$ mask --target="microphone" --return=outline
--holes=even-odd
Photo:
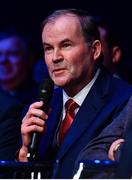
[[[47,113],[49,109],[50,102],[52,97],[54,88],[54,84],[52,80],[49,78],[47,78],[41,83],[38,95],[38,99],[39,101],[43,101],[44,103],[44,105],[40,108],[46,113]],[[35,159],[38,149],[40,141],[41,135],[41,133],[35,132],[33,132],[30,143],[28,148],[28,152],[27,157],[29,161],[33,161]]]

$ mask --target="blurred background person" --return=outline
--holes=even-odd
[[[36,83],[33,79],[32,71],[34,63],[34,58],[30,50],[29,45],[27,39],[23,36],[14,28],[9,28],[0,32],[0,88],[19,99],[24,105],[27,105],[34,101],[37,95]]]
[[[15,159],[15,155],[20,143],[20,133],[21,123],[21,119],[23,108],[23,106],[13,97],[7,93],[1,90],[0,91],[0,104],[1,102],[0,109],[0,162],[3,166],[3,162],[4,164],[6,168],[6,162],[4,163],[3,160],[5,161],[12,161]],[[6,171],[3,170],[5,169],[0,169],[0,179],[11,178],[13,175],[11,171],[10,170]],[[8,164],[9,166],[9,163]]]
[[[15,99],[15,98],[11,96],[7,93],[1,90],[0,91],[0,103],[1,101],[0,110],[0,160],[14,160],[15,154],[19,146],[20,135],[21,119],[23,107],[20,102]]]
[[[97,21],[98,27],[100,34],[100,36],[102,44],[102,50],[104,57],[104,65],[108,70],[110,72],[116,77],[120,78],[119,71],[119,62],[120,64],[122,54],[121,43],[118,36],[117,36],[115,28],[114,31],[108,21],[107,23],[106,20],[99,16],[98,16],[94,18]]]
[[[132,74],[131,76],[132,69],[131,54],[125,43],[119,34],[119,30],[117,27],[113,27],[111,23],[107,20],[104,18],[100,16],[96,16],[95,19],[97,22],[100,34],[100,36],[102,44],[102,50],[104,57],[104,65],[108,70],[110,72],[116,77],[128,82],[128,83],[132,83]]]

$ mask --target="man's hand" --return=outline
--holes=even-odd
[[[44,124],[45,126],[45,120],[49,119],[48,118],[48,115],[40,109],[42,107],[43,103],[44,102],[36,102],[32,104],[31,104],[28,111],[22,121],[21,130],[22,140],[23,144],[19,152],[18,159],[19,161],[26,162],[28,161],[27,156],[28,150],[28,146],[31,140],[31,136],[32,132],[37,132],[42,133],[44,131],[45,127]]]
[[[115,155],[115,153],[123,142],[124,142],[124,139],[118,139],[112,143],[109,150],[108,155],[109,159],[112,160],[116,160]]]

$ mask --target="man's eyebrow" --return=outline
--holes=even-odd
[[[67,38],[63,40],[59,43],[71,42],[71,40]]]
[[[48,43],[44,42],[43,43],[42,42],[43,46],[52,46]]]
[[[61,44],[68,42],[73,42],[69,39],[67,38],[63,40],[58,43]],[[41,43],[43,44],[43,48],[45,46],[52,46],[52,45],[46,42]]]

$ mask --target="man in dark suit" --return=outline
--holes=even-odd
[[[41,160],[53,161],[54,165],[53,172],[55,178],[72,178],[73,170],[75,161],[79,153],[89,142],[92,139],[99,134],[104,127],[111,122],[114,117],[117,116],[124,106],[132,93],[132,87],[118,79],[117,79],[112,76],[101,66],[102,62],[102,56],[100,39],[98,29],[94,21],[94,19],[85,12],[73,9],[68,10],[62,10],[56,11],[45,20],[42,25],[42,38],[44,49],[45,61],[51,78],[59,88],[56,89],[52,100],[51,111],[48,115],[40,109],[43,104],[42,102],[37,102],[32,104],[23,120],[21,131],[22,135],[23,143],[18,155],[18,160],[26,162],[28,161],[28,148],[31,137],[31,132],[43,132],[43,135],[38,152],[38,155]],[[61,140],[61,130],[67,116],[74,120],[71,124],[70,128],[67,131],[62,141]],[[70,101],[74,100],[78,105],[74,112],[74,113],[66,112],[65,106],[65,102],[70,99]]]
[[[120,144],[120,145],[117,150],[116,153],[120,157],[119,160],[119,164],[117,168],[117,172],[116,173],[115,178],[126,179],[130,179],[132,176],[132,119],[131,121],[131,125],[130,123],[129,129],[130,130],[126,131],[126,135],[124,139],[124,143]],[[132,118],[131,113],[130,111],[130,118]],[[131,107],[132,105],[132,98],[131,100]],[[116,156],[115,159],[116,161]]]
[[[115,174],[117,179],[118,178],[130,178],[131,174],[132,174],[131,163],[131,138],[132,130],[131,132],[132,122],[132,110],[131,112],[132,106],[132,98],[131,96],[127,104],[118,116],[107,126],[103,129],[101,133],[88,144],[87,145],[80,153],[76,161],[75,169],[74,174],[78,168],[79,162],[98,159],[99,160],[114,160],[119,161],[119,167],[117,170],[117,174],[112,170],[105,172],[97,171],[93,173],[93,170],[85,168],[83,170],[80,178],[96,178],[94,179],[101,178],[115,178]]]

